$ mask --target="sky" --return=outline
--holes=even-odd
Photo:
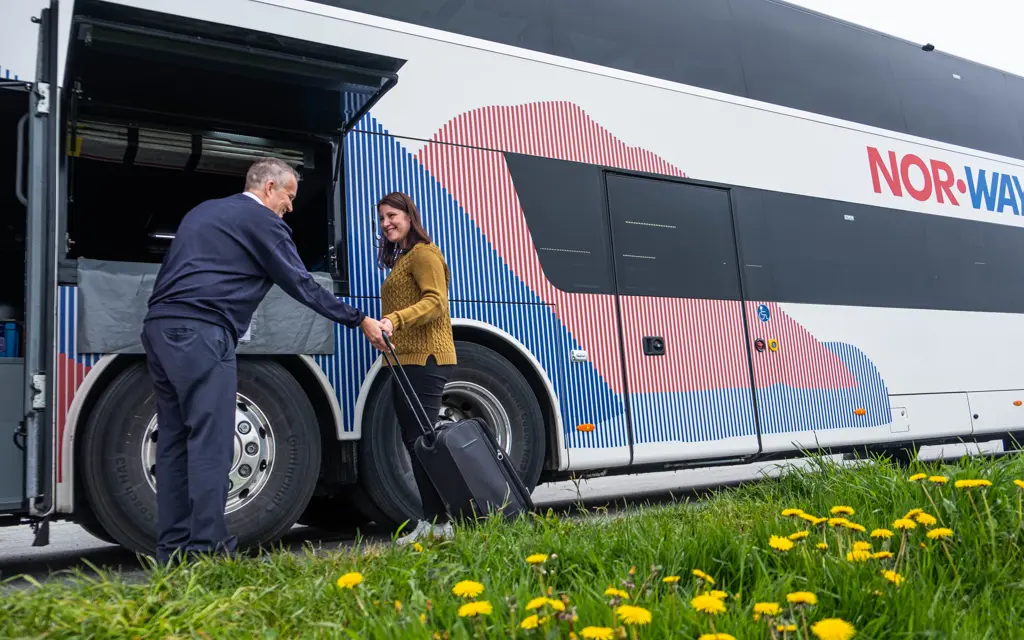
[[[798,5],[879,31],[922,44],[931,43],[939,50],[1004,70],[1024,77],[1024,0],[785,0],[793,4]]]

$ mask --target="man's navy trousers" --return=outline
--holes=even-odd
[[[234,334],[226,328],[194,319],[155,318],[144,321],[142,339],[147,356],[147,365],[156,395],[158,418],[156,473],[158,520],[157,560],[165,564],[176,551],[180,555],[215,552],[234,552],[238,540],[227,532],[225,512],[229,483],[228,477],[233,458],[237,377]]]

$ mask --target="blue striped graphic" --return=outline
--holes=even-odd
[[[631,394],[630,398],[634,429],[634,443],[639,444],[674,441],[685,442],[706,442],[729,438],[756,435],[754,408],[750,388],[737,389],[724,389],[683,392],[643,394]]]

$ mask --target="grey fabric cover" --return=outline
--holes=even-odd
[[[143,353],[140,336],[142,322],[147,311],[147,304],[160,264],[115,262],[79,258],[77,266],[77,352],[82,353]],[[275,285],[270,290],[253,316],[249,332],[239,341],[238,354],[330,354],[334,352],[334,323],[294,300]],[[328,273],[312,273],[316,282],[331,292],[334,283]]]

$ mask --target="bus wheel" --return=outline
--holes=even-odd
[[[237,536],[240,550],[272,542],[291,528],[305,508],[314,489],[321,456],[319,431],[314,409],[298,382],[278,363],[267,360],[239,359],[234,452],[226,510],[229,533]],[[104,390],[86,424],[78,463],[87,499],[99,524],[121,545],[137,552],[154,553],[157,528],[155,445],[159,435],[155,400],[144,362],[138,362],[129,366]]]
[[[475,343],[456,342],[458,363],[446,385],[439,417],[440,421],[455,421],[475,417],[483,417],[519,471],[522,480],[530,491],[535,487],[541,473],[545,451],[544,419],[539,403],[529,383],[520,371],[500,354]],[[363,490],[391,523],[377,522],[383,526],[393,526],[422,517],[421,504],[392,403],[390,371],[380,371],[385,383],[375,385],[367,402],[367,411],[360,443],[360,479]]]

